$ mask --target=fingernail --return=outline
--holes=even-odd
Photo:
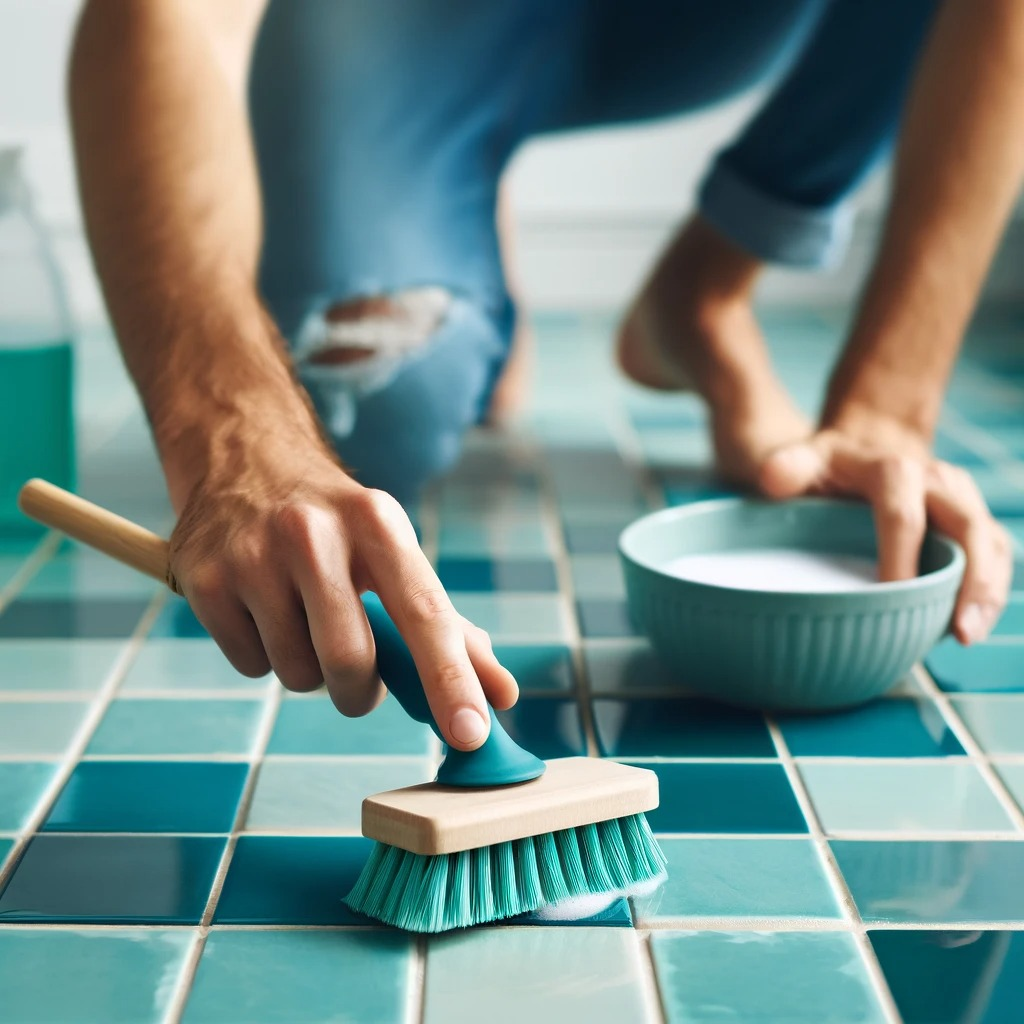
[[[468,745],[478,742],[486,734],[487,724],[480,714],[472,708],[464,707],[456,711],[450,719],[449,733],[457,742]]]
[[[974,602],[966,607],[960,618],[960,628],[967,642],[972,643],[983,640],[987,635],[991,625],[990,616],[983,605]]]

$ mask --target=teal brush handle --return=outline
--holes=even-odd
[[[466,787],[498,786],[524,782],[538,777],[546,770],[544,762],[519,746],[509,737],[495,716],[490,708],[490,732],[484,744],[473,752],[464,752],[445,746],[445,757],[438,770],[437,781],[447,785]],[[414,661],[401,635],[376,595],[368,592],[363,597],[363,603],[376,645],[378,671],[387,688],[414,720],[427,724],[444,743],[444,738],[433,717]]]

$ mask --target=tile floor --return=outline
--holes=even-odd
[[[583,753],[649,764],[661,776],[663,805],[650,816],[669,856],[670,880],[657,894],[575,927],[518,924],[417,941],[356,918],[340,902],[369,848],[357,831],[361,796],[429,778],[438,750],[429,733],[389,704],[365,720],[343,720],[322,695],[298,697],[234,673],[184,605],[109,562],[49,539],[0,545],[0,1015],[4,1022],[357,1022],[568,1021],[996,1022],[1020,1020],[1024,982],[1024,583],[992,642],[967,652],[946,641],[891,696],[850,714],[770,719],[696,700],[633,633],[614,551],[618,530],[643,509],[716,495],[700,407],[692,398],[643,394],[614,381],[606,359],[609,319],[565,315],[539,321],[539,386],[520,430],[473,438],[461,467],[414,511],[427,550],[462,611],[487,628],[525,696],[505,718],[511,733],[544,757]],[[970,467],[1024,552],[1024,313],[994,310],[980,320],[953,384],[938,444],[942,455]],[[168,513],[137,410],[108,339],[95,333],[81,349],[81,490],[150,525],[166,530]],[[771,312],[765,322],[785,379],[811,409],[843,324],[839,312]]]

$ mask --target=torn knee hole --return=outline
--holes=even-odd
[[[415,351],[426,343],[444,320],[451,302],[451,295],[441,288],[416,288],[387,295],[361,296],[331,305],[323,314],[319,326],[319,337],[307,339],[304,363],[315,365],[344,365],[362,361],[376,355],[401,356]]]

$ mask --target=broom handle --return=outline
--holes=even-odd
[[[167,541],[143,527],[41,479],[32,479],[23,486],[19,495],[19,507],[29,517],[104,553],[122,563],[164,583],[175,593],[182,593],[169,565],[169,547]]]

